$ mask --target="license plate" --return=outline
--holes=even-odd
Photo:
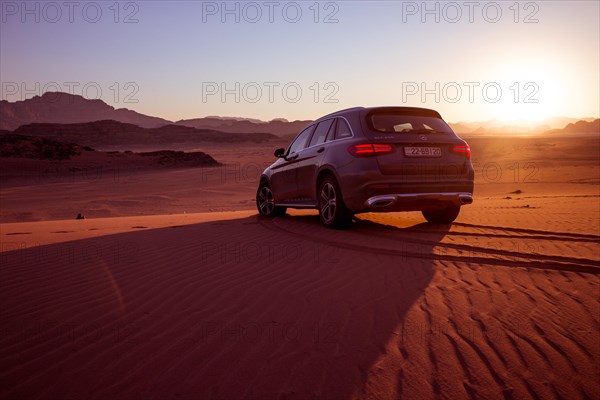
[[[404,153],[406,157],[441,157],[441,148],[437,147],[404,147]]]

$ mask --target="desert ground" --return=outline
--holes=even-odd
[[[289,211],[287,216],[270,220],[258,217],[253,200],[260,171],[274,160],[272,152],[286,141],[237,145],[210,144],[178,149],[205,151],[225,166],[205,168],[132,168],[116,155],[111,161],[92,160],[74,167],[58,161],[0,159],[0,328],[0,399],[428,399],[493,398],[600,399],[600,143],[597,137],[478,137],[469,138],[476,172],[475,202],[464,207],[453,226],[429,225],[418,212],[358,215],[350,230],[339,231],[322,228],[316,211]],[[87,219],[74,220],[79,212]]]

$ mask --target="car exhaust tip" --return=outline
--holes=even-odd
[[[473,204],[473,199],[472,194],[467,192],[438,192],[430,193],[407,193],[383,195],[375,196],[368,199],[365,203],[365,208],[379,209],[384,208],[410,210],[420,210],[422,206],[431,207],[433,206],[438,207],[459,206]]]
[[[392,195],[390,196],[384,195],[386,196],[377,196],[369,199],[366,204],[370,208],[382,208],[387,207],[393,205],[396,201],[396,196]]]

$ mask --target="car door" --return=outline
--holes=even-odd
[[[333,136],[335,129],[335,119],[333,118],[319,122],[306,148],[300,152],[296,165],[297,177],[297,195],[298,201],[309,203],[314,202],[316,189],[316,178],[317,172],[321,164],[323,158],[327,150],[325,144],[329,135]]]
[[[315,126],[311,125],[298,134],[288,148],[284,157],[280,159],[278,165],[272,166],[272,174],[270,180],[271,187],[274,197],[276,203],[286,203],[290,202],[297,197],[297,174],[296,167],[299,160],[300,152],[307,146]]]

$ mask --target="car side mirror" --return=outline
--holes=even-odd
[[[283,148],[279,148],[274,151],[274,156],[278,158],[281,158],[285,156],[285,149]]]

